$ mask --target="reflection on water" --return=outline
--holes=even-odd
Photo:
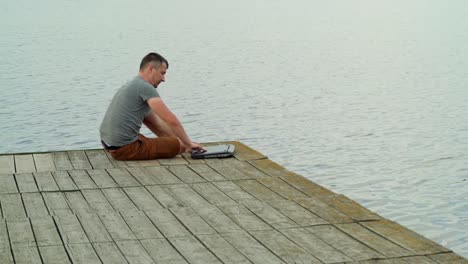
[[[50,1],[46,3],[21,0],[4,3],[0,9],[0,59],[0,132],[1,138],[0,153],[92,148],[99,147],[98,126],[112,94],[124,82],[136,74],[139,61],[146,52],[158,51],[171,61],[166,81],[159,89],[166,102],[180,117],[193,138],[202,141],[239,140],[254,147],[281,164],[337,192],[345,194],[384,216],[407,226],[468,257],[468,168],[467,164],[468,136],[467,108],[468,89],[467,20],[462,14],[468,7],[465,1],[455,1],[449,5],[419,1],[378,2],[366,0],[348,2],[328,1],[237,1],[226,3],[207,0],[188,3],[179,0],[161,3],[147,0],[136,4],[130,1]]]

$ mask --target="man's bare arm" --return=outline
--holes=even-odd
[[[161,119],[158,115],[153,112],[151,112],[143,121],[146,126],[155,134],[159,137],[168,136],[176,136],[175,134],[165,121]]]
[[[162,99],[158,97],[154,97],[147,100],[148,104],[155,114],[163,120],[170,128],[174,134],[176,136],[183,142],[186,148],[186,151],[191,151],[204,150],[200,144],[191,141],[191,140],[186,133],[182,125],[176,116],[169,109],[162,100]]]

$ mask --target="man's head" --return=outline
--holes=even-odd
[[[158,53],[148,53],[142,60],[140,65],[139,76],[151,84],[156,88],[160,83],[165,81],[165,75],[169,65],[168,61]]]

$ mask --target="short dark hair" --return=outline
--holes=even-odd
[[[153,63],[153,65],[158,66],[164,63],[166,64],[167,68],[169,68],[169,64],[167,60],[164,57],[157,53],[153,52],[152,52],[148,54],[142,59],[140,66],[140,70],[144,69],[149,63]]]

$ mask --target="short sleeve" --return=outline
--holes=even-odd
[[[139,95],[141,99],[141,100],[146,101],[151,98],[156,97],[160,97],[159,93],[157,92],[155,88],[148,84],[148,85],[141,86],[139,90]]]

